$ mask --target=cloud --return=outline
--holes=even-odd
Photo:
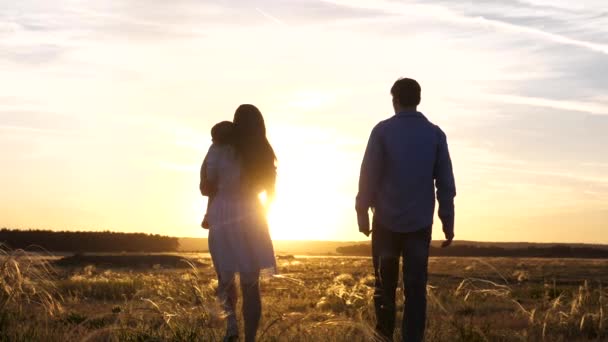
[[[257,7],[254,9],[264,17],[277,24],[282,25],[286,25],[285,22],[263,10]]]
[[[585,167],[601,168],[604,169],[608,169],[608,161],[607,163],[597,162],[585,162],[580,164]]]
[[[10,131],[18,133],[34,134],[38,135],[41,134],[50,135],[48,134],[55,135],[77,135],[75,134],[71,134],[65,130],[46,128],[23,126],[0,124],[0,131]]]
[[[88,32],[95,35],[105,35],[128,32],[130,39],[136,38],[151,38],[158,41],[163,39],[186,38],[200,37],[206,35],[200,27],[200,23],[195,23],[187,17],[186,13],[178,11],[173,13],[167,18],[156,13],[139,12],[127,10],[115,12],[108,10],[99,10],[83,7],[71,7],[67,11],[86,27]],[[116,36],[115,39],[123,39],[123,36]]]
[[[608,104],[595,102],[576,101],[564,100],[559,100],[537,97],[532,97],[507,94],[484,94],[482,99],[510,104],[534,106],[556,109],[568,111],[583,112],[596,115],[608,115]]]
[[[67,133],[74,132],[84,123],[80,118],[64,115],[46,110],[35,104],[25,102],[17,98],[13,98],[6,100],[0,99],[0,126],[5,130],[29,132]]]
[[[533,6],[533,7],[548,8],[565,11],[577,13],[593,12],[596,13],[603,10],[607,12],[608,8],[604,0],[588,0],[582,1],[560,0],[516,0],[523,4],[527,4]]]
[[[550,42],[578,47],[604,54],[608,54],[608,45],[579,39],[575,39],[567,36],[542,30],[537,28],[521,25],[499,20],[486,18],[482,16],[477,16],[473,17],[458,13],[442,6],[422,4],[415,4],[407,5],[395,2],[380,0],[323,0],[335,4],[350,7],[363,8],[371,10],[381,10],[387,13],[396,14],[406,16],[424,16],[432,19],[457,23],[498,29],[504,31],[515,33],[520,33]]]
[[[549,171],[545,168],[541,169],[533,169],[522,167],[516,167],[518,168],[493,165],[487,165],[483,166],[478,166],[486,170],[498,171],[502,171],[547,177],[561,178],[564,179],[581,182],[593,183],[604,186],[608,186],[608,177],[588,176],[589,175],[576,174],[571,172],[553,171]]]
[[[512,24],[507,22],[479,17],[474,18],[466,17],[462,17],[457,20],[462,20],[466,22],[471,22],[495,27],[507,31],[528,34],[551,42],[568,45],[579,47],[604,54],[608,54],[608,45],[582,40],[572,38],[562,35],[553,33],[530,27]]]
[[[67,50],[65,47],[54,44],[49,44],[13,46],[2,44],[0,44],[0,60],[5,59],[22,64],[34,64],[39,65],[52,62],[60,58]]]

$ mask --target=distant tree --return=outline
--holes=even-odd
[[[170,252],[177,251],[179,246],[178,238],[166,236],[138,233],[122,233],[107,231],[98,232],[72,231],[30,230],[25,230],[7,229],[5,228],[0,230],[0,243],[4,244],[13,249],[24,248],[29,248],[34,246],[38,246],[50,251],[77,252]]]
[[[369,244],[360,244],[356,245],[350,246],[345,246],[336,248],[337,253],[345,255],[367,256],[371,255],[371,245]]]
[[[431,256],[449,256],[472,257],[531,257],[554,258],[608,258],[608,250],[601,246],[593,247],[574,247],[566,245],[557,245],[541,247],[531,246],[516,248],[504,248],[496,246],[478,246],[471,244],[465,245],[454,245],[448,248],[442,248],[431,246],[429,252]],[[371,245],[368,243],[339,247],[336,249],[337,253],[344,255],[371,256]]]

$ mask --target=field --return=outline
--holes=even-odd
[[[217,283],[208,257],[200,254],[186,254],[180,255],[201,263],[184,268],[165,268],[161,265],[133,268],[117,268],[89,265],[53,266],[48,259],[17,251],[4,250],[0,260],[0,341],[220,341],[223,336],[222,313],[215,300],[214,293]],[[608,336],[605,316],[607,291],[602,286],[608,282],[608,260],[550,259],[462,258],[438,257],[430,259],[429,303],[427,341],[601,341]],[[259,341],[370,341],[375,339],[373,330],[374,318],[372,301],[373,283],[371,260],[367,258],[323,257],[279,258],[280,276],[262,279],[263,316],[258,336]]]

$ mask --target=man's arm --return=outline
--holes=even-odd
[[[371,133],[360,170],[359,187],[359,191],[356,198],[356,208],[358,221],[359,231],[368,236],[370,232],[369,209],[375,206],[375,199],[376,193],[380,185],[380,181],[382,162],[382,148],[380,139],[378,126],[376,126]]]
[[[437,198],[439,205],[438,215],[442,222],[444,232],[446,240],[443,244],[444,247],[449,246],[454,237],[454,222],[455,218],[454,199],[456,195],[456,189],[451,160],[447,143],[447,138],[444,132],[439,129],[439,141],[434,173],[435,183],[437,190]]]

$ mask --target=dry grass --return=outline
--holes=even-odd
[[[101,269],[89,266],[53,270],[43,259],[31,253],[0,248],[0,341],[219,341],[223,335],[223,315],[214,297],[217,284],[212,269],[191,267],[185,270],[159,270]],[[607,335],[605,290],[601,283],[608,281],[608,262],[596,260],[573,260],[434,258],[430,261],[428,341],[602,341]],[[373,280],[370,259],[324,258],[279,260],[281,276],[262,279],[264,313],[258,337],[260,341],[372,341],[377,339],[373,328],[374,318],[372,298]],[[398,310],[404,306],[400,300]]]
[[[52,317],[62,312],[61,297],[57,295],[55,283],[53,280],[54,273],[48,262],[41,258],[36,254],[22,250],[10,250],[0,243],[0,312],[17,311],[22,311],[25,306],[39,306],[45,314]]]

